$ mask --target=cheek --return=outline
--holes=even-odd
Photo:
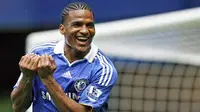
[[[65,39],[68,44],[72,45],[74,42],[73,41],[73,37],[72,39],[71,35],[65,35]]]
[[[75,30],[70,30],[67,35],[68,36],[66,36],[68,40],[75,40],[76,39],[76,35],[77,31]]]
[[[95,28],[94,30],[90,30],[90,33],[92,37],[95,35]]]
[[[72,38],[76,38],[76,36],[79,31],[78,29],[74,29],[69,32],[69,36]]]
[[[69,43],[71,44],[75,43],[76,40],[77,39],[71,36],[69,36],[66,38]]]

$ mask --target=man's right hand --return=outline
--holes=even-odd
[[[37,70],[37,65],[40,59],[40,56],[35,54],[26,54],[26,55],[21,57],[19,64],[20,69],[24,76],[30,79],[32,79]]]

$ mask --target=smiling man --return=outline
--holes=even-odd
[[[22,112],[26,110],[31,104],[33,101],[33,112],[58,112],[56,111],[65,112],[105,112],[108,108],[108,99],[110,92],[117,80],[117,72],[114,66],[110,60],[92,43],[93,38],[95,34],[94,14],[87,4],[79,2],[74,2],[65,7],[62,12],[61,19],[61,23],[59,27],[61,33],[64,37],[64,39],[58,42],[53,42],[45,43],[39,46],[34,47],[31,52],[22,57],[19,63],[21,74],[11,94],[11,98],[13,103],[12,107],[15,112]]]

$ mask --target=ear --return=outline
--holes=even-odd
[[[59,29],[61,34],[64,35],[65,33],[65,28],[63,24],[60,24]]]

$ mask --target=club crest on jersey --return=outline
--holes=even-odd
[[[88,85],[88,81],[85,79],[79,79],[78,81],[77,79],[74,85],[74,87],[76,90],[76,91],[80,92],[78,91],[83,91],[87,86]]]

